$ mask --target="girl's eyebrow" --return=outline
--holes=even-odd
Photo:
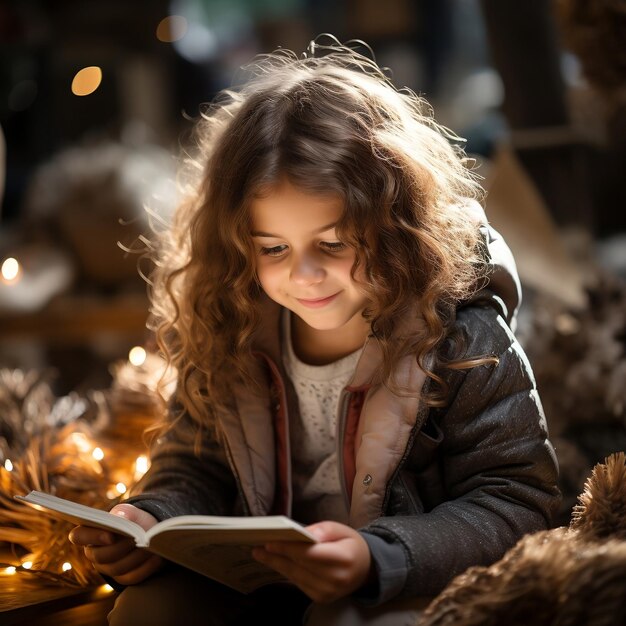
[[[276,234],[269,233],[262,231],[252,231],[251,234],[252,237],[266,237],[281,238],[281,236]],[[312,232],[316,234],[327,231],[336,226],[337,222],[333,222],[333,223],[324,226]]]

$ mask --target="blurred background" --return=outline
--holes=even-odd
[[[408,86],[431,101],[436,119],[466,139],[466,150],[476,160],[488,194],[486,208],[489,219],[505,235],[515,254],[525,290],[518,331],[534,367],[572,495],[592,462],[624,444],[626,383],[625,339],[626,201],[623,182],[626,171],[626,5],[625,1],[481,0],[131,0],[0,0],[0,267],[0,367],[7,372],[41,372],[57,396],[107,388],[114,380],[119,362],[141,369],[152,346],[145,325],[148,307],[141,255],[142,239],[160,217],[166,220],[176,203],[175,170],[201,106],[230,84],[238,68],[256,54],[280,47],[302,52],[319,33],[366,41],[380,65],[390,67],[397,87]]]

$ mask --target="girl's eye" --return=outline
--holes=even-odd
[[[285,245],[277,245],[279,246],[267,247],[261,247],[260,250],[261,255],[272,256],[279,256],[286,250],[287,246]]]
[[[347,247],[345,243],[339,242],[322,242],[322,246],[323,246],[328,250],[333,252],[337,252],[343,250]]]

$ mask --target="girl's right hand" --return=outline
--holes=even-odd
[[[92,563],[97,571],[104,575],[109,576],[122,585],[131,585],[139,583],[158,570],[163,566],[163,558],[136,547],[133,540],[128,537],[88,526],[81,525],[72,529],[69,534],[70,541],[76,545],[83,546],[85,555]],[[156,524],[158,520],[150,514],[130,504],[119,504],[112,508],[110,512],[130,520],[147,530]]]

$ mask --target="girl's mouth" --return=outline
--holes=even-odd
[[[328,297],[316,299],[302,299],[296,298],[299,303],[308,308],[320,308],[325,306],[334,300],[339,294],[339,292],[335,294]]]

